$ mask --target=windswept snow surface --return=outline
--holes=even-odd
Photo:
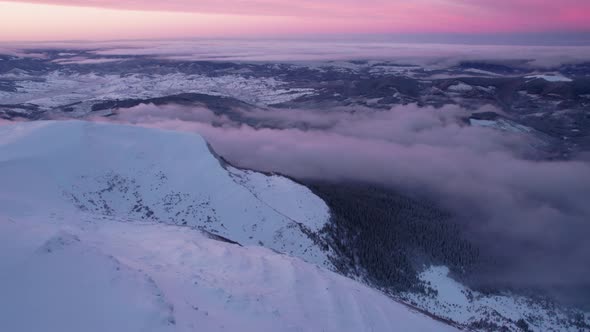
[[[455,329],[414,311],[376,291],[354,281],[288,256],[278,254],[262,247],[242,247],[206,238],[190,228],[146,222],[130,222],[88,215],[54,217],[24,217],[14,219],[0,218],[0,274],[2,282],[0,286],[0,329],[13,332],[28,331],[127,331],[425,331],[455,331]]]
[[[0,210],[6,215],[16,216],[43,213],[83,212],[106,216],[158,222],[196,227],[243,244],[260,244],[319,265],[329,266],[327,255],[318,248],[306,233],[319,231],[329,219],[329,210],[326,204],[305,187],[279,176],[266,176],[253,172],[236,169],[217,160],[203,139],[194,134],[152,130],[138,127],[72,121],[23,123],[0,127]]]
[[[293,225],[296,221],[313,232],[326,222],[328,211],[324,203],[305,188],[287,179],[224,167],[209,151],[204,141],[195,135],[132,127],[78,122],[39,122],[0,126],[0,304],[0,330],[13,332],[30,331],[127,331],[451,331],[455,329],[412,310],[377,291],[315,265],[253,244],[262,239],[279,251],[282,243],[288,251],[310,261],[322,262],[323,257]],[[249,245],[244,247],[211,238],[195,228],[182,226],[177,218],[185,218],[188,226],[199,226]],[[174,199],[171,206],[166,198],[169,193]]]

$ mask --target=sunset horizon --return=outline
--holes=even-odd
[[[165,3],[146,1],[140,4],[130,1],[47,1],[0,1],[0,10],[3,18],[0,22],[0,42],[81,40],[90,41],[115,40],[208,38],[283,38],[287,39],[304,38],[349,38],[352,34],[358,38],[371,38],[375,36],[436,41],[467,40],[480,36],[498,42],[516,40],[537,40],[542,43],[553,40],[572,40],[577,43],[587,42],[590,29],[590,22],[584,19],[590,14],[590,4],[575,0],[539,4],[532,0],[467,2],[463,0],[423,0],[409,3],[404,1],[327,1],[321,2],[305,1],[293,4],[287,1],[231,1],[218,4],[214,1],[174,1]]]

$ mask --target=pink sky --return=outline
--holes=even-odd
[[[160,38],[211,37],[288,36],[323,34],[450,33],[476,33],[590,32],[590,0],[580,0],[356,0],[176,0],[166,1],[144,0],[52,0],[0,1],[0,41],[33,40]]]

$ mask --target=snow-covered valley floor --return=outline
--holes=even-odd
[[[0,79],[16,82],[18,87],[16,92],[0,91],[0,98],[2,104],[32,104],[37,105],[42,109],[49,109],[70,104],[75,108],[83,106],[90,101],[98,101],[128,99],[144,99],[167,96],[182,93],[202,93],[215,96],[222,96],[235,98],[254,105],[263,106],[287,102],[303,96],[314,95],[313,89],[293,88],[284,82],[273,78],[254,78],[237,75],[209,76],[197,74],[185,74],[181,73],[167,74],[138,74],[120,75],[91,73],[87,74],[72,73],[65,71],[53,71],[48,73],[41,79],[24,73],[0,75]]]

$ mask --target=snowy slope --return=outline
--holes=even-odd
[[[329,265],[325,253],[318,249],[306,233],[317,232],[329,220],[329,210],[325,203],[306,188],[287,179],[277,176],[268,177],[253,172],[240,170],[224,165],[212,155],[205,141],[197,135],[146,129],[137,127],[69,121],[25,123],[0,127],[0,210],[7,216],[35,215],[39,212],[69,214],[82,212],[125,219],[144,220],[197,227],[244,244],[262,244],[272,249],[290,254],[320,265]]]
[[[452,331],[456,329],[413,311],[380,293],[354,281],[288,256],[278,254],[260,247],[242,247],[206,238],[190,228],[145,222],[127,222],[87,216],[78,219],[29,217],[14,219],[0,218],[0,272],[1,279],[0,288],[0,330],[13,332],[34,331],[324,331]]]
[[[287,331],[451,331],[455,329],[412,310],[377,291],[303,260],[255,245],[260,241],[271,249],[288,252],[314,263],[325,263],[325,254],[317,250],[301,230],[316,231],[327,221],[329,211],[324,203],[305,188],[285,178],[240,170],[221,164],[209,150],[205,142],[195,135],[124,126],[75,122],[37,122],[24,124],[0,126],[0,299],[0,330],[5,331]],[[241,242],[245,247],[214,239],[195,227]]]
[[[115,258],[85,244],[76,236],[62,231],[45,238],[38,228],[27,229],[21,222],[7,221],[0,218],[1,250],[6,254],[0,258],[0,293],[0,331],[166,331],[174,319],[172,307],[166,302],[156,284],[146,274],[128,267]],[[37,223],[43,224],[48,221],[40,218]],[[46,226],[43,231],[49,231]]]
[[[529,298],[509,293],[491,295],[478,292],[471,289],[452,279],[449,275],[449,269],[444,266],[432,266],[421,273],[420,278],[433,288],[436,292],[437,296],[411,293],[405,294],[405,299],[420,308],[435,315],[472,328],[477,331],[493,331],[500,330],[512,332],[519,332],[523,330],[517,323],[521,319],[525,321],[529,331],[545,332],[550,331],[583,331],[587,329],[583,324],[576,324],[574,317],[580,317],[580,322],[590,319],[590,313],[585,313],[572,309],[568,309],[540,301],[535,301]]]

